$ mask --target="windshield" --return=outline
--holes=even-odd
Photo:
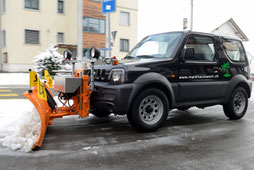
[[[172,55],[176,47],[182,36],[182,33],[178,33],[174,32],[176,33],[168,33],[155,35],[149,36],[139,43],[125,58],[125,59],[132,58],[140,59],[153,58],[173,58],[173,56]]]

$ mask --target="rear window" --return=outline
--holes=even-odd
[[[242,43],[241,45],[240,41],[234,40],[222,39],[222,42],[223,48],[225,52],[230,59],[234,61],[240,61],[238,62],[245,61],[246,59],[245,54],[243,48]]]

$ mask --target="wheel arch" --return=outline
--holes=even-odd
[[[226,103],[228,102],[233,91],[236,87],[241,87],[245,89],[247,93],[248,97],[248,99],[251,95],[251,86],[247,79],[243,76],[241,75],[237,75],[235,76],[231,79],[229,83],[229,87],[226,94]]]
[[[175,99],[171,83],[165,77],[160,74],[156,73],[146,73],[146,74],[141,76],[134,82],[136,85],[136,89],[133,93],[131,100],[129,104],[130,108],[129,106],[128,113],[131,109],[131,105],[132,106],[135,99],[143,90],[150,88],[156,88],[162,91],[166,96],[168,100],[169,104],[169,109],[173,108],[175,105]]]
[[[241,82],[237,84],[235,88],[240,87],[244,88],[246,90],[248,97],[249,98],[251,94],[251,91],[249,87],[246,83],[242,82]]]

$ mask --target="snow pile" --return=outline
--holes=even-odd
[[[1,107],[0,114],[0,144],[4,147],[10,148],[12,150],[18,150],[22,151],[27,152],[31,151],[32,146],[34,145],[38,138],[40,134],[40,130],[41,126],[40,121],[40,117],[37,111],[31,102],[27,100],[0,100],[0,109]]]
[[[0,73],[0,85],[28,85],[29,83],[29,73]]]

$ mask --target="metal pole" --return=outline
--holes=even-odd
[[[107,13],[106,16],[106,45],[107,51],[106,55],[107,59],[109,57],[111,57],[111,36],[110,31],[111,33],[110,28],[110,13]]]
[[[94,80],[94,61],[92,61],[91,64],[91,71],[90,82],[91,80],[90,86],[90,88],[93,92],[94,90],[95,85]]]
[[[78,43],[77,41],[77,59],[80,60],[81,60],[83,56],[82,52],[83,46],[83,26],[82,28],[83,23],[82,25],[83,19],[83,0],[78,0],[78,23],[77,21],[78,25],[78,33],[77,37],[78,35],[77,39]]]
[[[190,30],[193,30],[193,0],[191,0],[191,8],[190,21]]]
[[[2,52],[2,42],[3,38],[2,35],[3,37],[2,32],[2,10],[3,6],[2,8],[3,3],[2,5],[2,0],[0,0],[0,4],[1,2],[0,7],[0,71],[3,70],[2,59],[3,61]]]

